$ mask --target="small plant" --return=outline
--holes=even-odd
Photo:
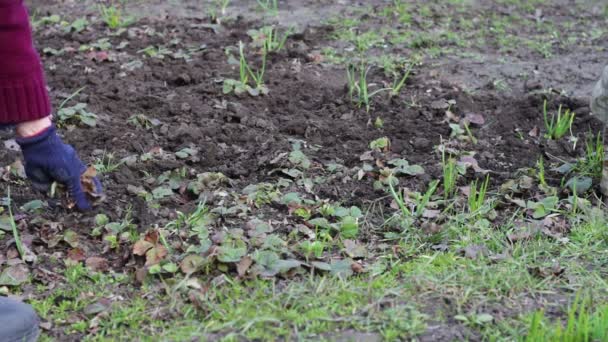
[[[278,0],[257,0],[257,2],[261,9],[266,12],[269,12],[271,15],[276,16],[278,15]]]
[[[456,183],[458,176],[458,171],[455,159],[451,158],[451,157],[446,159],[445,150],[442,153],[442,161],[443,179],[444,197],[446,200],[452,197],[456,189]]]
[[[555,140],[559,139],[567,134],[571,129],[574,120],[575,114],[568,109],[567,108],[563,114],[562,111],[562,107],[560,104],[557,115],[553,115],[549,121],[547,110],[547,102],[545,99],[543,107],[543,116],[545,125],[546,133],[547,138]]]
[[[325,247],[325,243],[321,241],[302,241],[304,242],[300,243],[300,247],[302,251],[307,259],[311,257],[312,256],[314,256],[314,258],[319,259],[323,256],[323,254]]]
[[[409,218],[413,216],[418,217],[422,217],[431,198],[436,191],[438,187],[439,181],[436,180],[431,182],[427,190],[424,194],[417,193],[413,193],[411,197],[413,201],[413,209],[407,208],[405,198],[401,192],[397,192],[394,185],[397,183],[396,178],[390,174],[388,184],[390,193],[394,200],[400,208],[401,213],[404,218]]]
[[[7,203],[9,214],[9,220],[13,236],[14,241],[18,251],[21,258],[25,258],[25,250],[22,243],[16,223],[14,217],[12,209],[12,205],[11,190],[9,186],[7,192],[8,203]]]
[[[164,47],[159,46],[157,47],[153,46],[149,46],[145,48],[138,51],[136,52],[139,53],[143,53],[149,57],[153,58],[164,59],[166,55],[170,55],[172,52],[168,49]]]
[[[106,153],[105,150],[103,154],[100,158],[96,158],[96,159],[93,165],[98,173],[109,173],[113,172],[120,167],[123,163],[123,161],[115,161],[114,153]]]
[[[121,8],[117,6],[112,5],[108,6],[101,4],[98,8],[103,21],[109,28],[115,30],[115,29],[127,27],[135,22],[135,18],[132,16],[124,16]]]
[[[394,79],[393,85],[391,88],[391,96],[396,96],[400,93],[402,88],[403,88],[413,69],[414,65],[414,63],[412,63],[406,68],[404,73],[400,78],[398,77]]]
[[[604,144],[602,134],[599,132],[595,138],[591,137],[586,141],[585,155],[584,159],[579,162],[576,166],[576,170],[581,174],[586,175],[593,177],[599,178],[602,173],[605,154]]]
[[[97,115],[87,110],[87,104],[83,103],[77,103],[76,105],[69,107],[65,107],[58,110],[57,113],[58,124],[62,125],[66,124],[70,122],[74,122],[82,124],[91,127],[95,127],[97,122]]]
[[[581,300],[577,297],[575,301],[569,310],[567,324],[564,326],[559,322],[554,325],[548,324],[545,320],[544,312],[540,311],[533,315],[526,337],[521,339],[522,342],[566,341],[570,342],[581,341],[604,341],[608,340],[608,306],[603,305],[592,312],[590,308],[591,304],[591,300]]]
[[[348,90],[350,99],[355,102],[359,108],[364,106],[369,113],[371,106],[371,98],[384,91],[390,90],[390,88],[384,88],[378,89],[370,93],[369,90],[369,86],[367,80],[367,76],[370,69],[371,68],[362,63],[358,67],[354,65],[350,65],[347,69]]]
[[[127,121],[128,123],[133,125],[139,128],[142,128],[147,130],[160,125],[161,124],[160,120],[156,119],[150,118],[144,114],[138,114],[131,116]]]
[[[260,28],[259,30],[251,30],[248,32],[251,37],[255,43],[265,49],[268,53],[273,52],[277,52],[284,48],[287,39],[292,32],[292,28],[288,29],[287,31],[282,34],[280,34],[278,29],[273,26],[268,26]]]
[[[482,208],[485,202],[487,190],[489,182],[489,176],[486,176],[484,182],[478,187],[478,179],[471,183],[468,198],[469,213],[473,214],[479,213]]]
[[[212,20],[212,21],[219,22],[219,17],[221,16],[225,16],[226,14],[226,10],[231,0],[214,0],[214,3],[215,7],[211,7],[210,10],[210,14],[209,14]]]
[[[544,160],[542,156],[541,156],[537,162],[537,177],[541,187],[545,188],[549,187],[546,181],[545,173]]]
[[[267,54],[266,46],[262,50],[262,66],[256,71],[253,70],[247,61],[245,56],[243,43],[239,41],[239,73],[240,79],[236,80],[228,79],[224,80],[223,91],[226,94],[233,92],[238,95],[248,91],[251,96],[257,96],[261,94],[268,94],[268,89],[264,83],[264,75],[266,70]],[[254,87],[253,87],[248,84],[251,79]]]

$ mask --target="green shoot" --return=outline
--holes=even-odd
[[[468,199],[469,213],[474,214],[479,213],[483,206],[485,202],[487,190],[489,182],[489,176],[486,176],[484,182],[478,187],[478,179],[471,183],[470,188]]]
[[[456,165],[456,161],[452,158],[446,158],[445,151],[442,151],[442,160],[443,180],[444,196],[446,200],[452,197],[456,189],[456,184],[458,176],[458,171]]]
[[[556,341],[606,341],[608,338],[608,306],[603,305],[592,311],[590,308],[591,304],[590,300],[581,300],[578,296],[568,312],[568,319],[565,326],[559,322],[554,325],[544,321],[546,320],[544,314],[541,310],[533,315],[526,337],[520,340],[527,342]]]
[[[434,194],[437,189],[439,184],[439,180],[435,180],[430,183],[430,184],[427,190],[424,195],[418,196],[418,197],[416,201],[416,213],[415,213],[417,217],[421,217],[424,213],[426,207],[430,201],[432,195]]]
[[[356,100],[357,107],[365,107],[367,112],[369,112],[371,108],[371,98],[383,91],[391,90],[388,88],[384,88],[378,89],[370,93],[369,90],[369,86],[367,80],[367,76],[370,68],[362,63],[358,68],[351,64],[347,69],[347,79],[349,92],[349,96],[353,102],[356,96]],[[358,80],[356,76],[358,73]]]
[[[390,175],[388,183],[390,192],[394,200],[400,208],[402,216],[405,218],[408,218],[412,216],[412,212],[406,207],[404,197],[401,192],[397,193],[395,189],[393,184],[396,179],[395,179],[393,175]]]
[[[226,15],[226,11],[228,6],[230,2],[230,0],[213,0],[214,6],[209,8],[209,16],[212,21],[217,23],[221,23],[220,18]]]
[[[464,125],[463,125],[467,134],[467,135],[473,144],[477,144],[477,138],[475,138],[470,129],[469,124],[465,122]]]
[[[96,159],[93,165],[98,173],[102,174],[114,172],[116,170],[123,164],[123,160],[116,161],[113,153],[107,153],[104,151],[102,156],[97,158]]]
[[[402,88],[403,88],[413,69],[415,63],[411,63],[407,68],[401,78],[396,78],[393,83],[393,85],[391,88],[391,96],[396,96],[400,93]]]
[[[542,187],[547,189],[548,185],[546,181],[545,173],[544,160],[542,156],[538,159],[537,166],[537,177],[541,186]]]
[[[571,129],[575,116],[575,114],[568,109],[562,114],[562,106],[560,105],[557,115],[552,115],[550,121],[547,112],[547,102],[545,99],[543,107],[543,116],[545,125],[546,133],[547,138],[555,140],[559,139],[568,133]]]
[[[259,30],[261,34],[264,39],[263,44],[264,50],[267,52],[278,52],[284,47],[288,37],[291,34],[292,30],[291,28],[282,35],[280,35],[277,29],[271,26],[267,26]]]
[[[267,52],[266,48],[263,49],[262,54],[262,65],[260,69],[254,72],[247,61],[245,57],[244,50],[244,45],[240,40],[239,44],[240,64],[241,82],[243,78],[244,71],[247,71],[247,73],[253,80],[255,84],[255,89],[260,89],[264,88],[264,82],[263,80],[266,68]],[[246,82],[243,83],[246,84]]]
[[[17,227],[12,210],[11,187],[10,189],[10,185],[7,190],[8,194],[7,193],[8,199],[8,206],[10,222],[11,227],[14,240],[18,251],[21,257],[24,258],[25,256],[25,252]]]
[[[278,0],[257,0],[258,5],[262,8],[263,11],[268,12],[273,16],[277,16],[278,14]]]
[[[114,29],[123,28],[128,26],[135,22],[135,18],[132,16],[123,16],[122,9],[113,5],[109,6],[103,5],[99,5],[99,11],[102,18],[104,22],[110,29]]]
[[[584,159],[579,162],[576,168],[581,174],[589,175],[589,176],[598,178],[601,176],[603,168],[603,164],[605,156],[605,152],[602,134],[598,133],[595,139],[589,137],[586,143],[585,154]]]

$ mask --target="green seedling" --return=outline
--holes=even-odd
[[[107,173],[111,173],[118,169],[124,162],[122,161],[116,161],[113,153],[107,153],[104,151],[103,155],[97,158],[93,164],[93,165],[98,173],[103,174]]]
[[[397,184],[396,178],[390,174],[388,184],[390,193],[393,199],[400,209],[401,214],[404,218],[417,217],[422,217],[431,198],[438,188],[439,182],[436,180],[431,182],[427,190],[424,194],[416,193],[412,193],[413,207],[411,210],[406,205],[404,196],[401,192],[397,192],[394,184]]]
[[[88,27],[89,23],[87,19],[85,18],[81,18],[77,19],[71,23],[63,21],[62,20],[61,24],[67,32],[72,32],[79,33],[83,31]]]
[[[257,96],[261,94],[268,94],[268,89],[264,83],[264,75],[266,70],[267,56],[267,51],[265,45],[262,51],[262,65],[258,70],[254,71],[246,59],[244,51],[244,45],[241,40],[239,43],[239,80],[225,79],[223,86],[223,92],[227,94],[234,91],[238,95],[247,91],[253,96]],[[251,79],[253,87],[248,84]]]
[[[349,95],[351,101],[356,102],[358,108],[365,107],[367,112],[369,112],[371,107],[371,98],[384,91],[390,90],[390,88],[384,88],[378,89],[370,93],[367,78],[368,73],[371,68],[362,63],[359,67],[351,64],[347,69],[347,76]]]
[[[12,210],[12,205],[11,190],[10,185],[7,190],[8,206],[10,224],[13,236],[14,241],[15,239],[15,244],[20,255],[23,259],[25,256],[25,250],[22,243],[17,227]]]
[[[444,197],[446,200],[452,197],[456,189],[456,184],[458,176],[458,171],[455,159],[451,158],[446,158],[445,151],[442,151],[442,161],[443,179]]]
[[[603,305],[593,311],[591,310],[591,300],[580,300],[578,296],[568,312],[568,317],[565,327],[559,322],[554,325],[548,324],[545,321],[544,311],[539,311],[533,315],[526,337],[519,341],[526,342],[557,341],[566,341],[570,342],[579,341],[604,341],[608,340],[608,306]]]
[[[278,0],[257,0],[258,5],[259,5],[262,10],[269,13],[274,16],[278,16]]]
[[[542,156],[541,156],[537,162],[537,178],[542,188],[547,188],[548,186],[547,182],[546,181],[545,173],[544,160]]]
[[[302,241],[304,242],[300,243],[300,248],[305,255],[306,258],[308,259],[312,256],[317,259],[320,259],[323,255],[326,246],[325,242],[321,241]]]
[[[139,53],[143,53],[149,57],[153,58],[164,59],[166,55],[170,55],[172,52],[168,49],[164,47],[159,46],[157,47],[153,46],[149,46],[145,48],[138,51],[136,52]]]
[[[97,122],[97,115],[87,110],[87,104],[83,103],[77,103],[76,105],[69,107],[63,107],[57,111],[57,115],[58,125],[60,126],[74,122],[78,124],[82,124],[91,127],[95,127]]]
[[[591,137],[586,141],[585,155],[584,159],[577,164],[576,169],[580,174],[587,175],[593,177],[599,178],[602,173],[605,154],[604,144],[602,134],[598,133],[595,138]]]
[[[211,21],[215,22],[219,24],[221,23],[220,17],[222,17],[226,15],[226,11],[231,1],[232,0],[214,0],[213,3],[213,7],[212,5],[209,9],[209,16],[211,20]]]
[[[267,53],[273,52],[277,52],[284,48],[286,42],[293,29],[291,28],[286,31],[282,34],[280,34],[278,29],[273,26],[267,26],[257,30],[251,30],[247,33],[252,37],[253,41],[263,48]]]
[[[99,11],[103,21],[110,29],[115,29],[127,27],[135,22],[135,18],[132,16],[124,16],[121,8],[113,5],[108,6],[104,5],[99,5]]]
[[[489,182],[489,176],[486,176],[484,182],[478,187],[478,179],[471,183],[468,198],[469,213],[474,214],[478,213],[483,208],[486,198],[487,190]]]
[[[546,132],[546,137],[550,139],[556,140],[566,135],[571,129],[575,116],[576,115],[567,108],[563,114],[562,112],[562,107],[560,104],[557,115],[553,115],[549,121],[547,110],[547,102],[545,99],[543,107],[543,115]]]
[[[390,90],[391,96],[395,96],[399,95],[406,82],[410,75],[413,69],[415,63],[411,63],[405,70],[404,74],[399,78],[395,78],[393,85]]]

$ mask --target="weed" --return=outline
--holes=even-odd
[[[111,173],[118,169],[123,163],[123,161],[115,161],[114,153],[107,153],[104,151],[101,157],[96,158],[93,165],[97,171],[102,174]]]
[[[469,212],[472,214],[477,214],[481,210],[484,205],[486,199],[486,195],[489,182],[489,176],[486,176],[484,182],[478,187],[478,179],[471,183],[468,198],[468,202]]]
[[[367,76],[370,69],[366,64],[362,63],[358,67],[355,65],[350,65],[347,69],[347,76],[349,97],[350,97],[352,101],[356,101],[357,106],[360,108],[364,106],[367,112],[369,112],[371,108],[371,98],[384,91],[390,90],[390,88],[384,88],[378,89],[370,93],[369,90],[369,85],[367,81]]]
[[[599,132],[595,138],[592,136],[588,138],[586,142],[584,159],[580,160],[574,169],[580,174],[598,178],[601,177],[605,155],[604,144],[602,134]]]
[[[543,107],[543,115],[546,132],[546,137],[550,139],[556,140],[562,137],[571,130],[572,125],[575,117],[575,114],[568,109],[562,114],[562,107],[560,104],[557,115],[553,115],[549,121],[547,110],[547,102],[545,99]]]
[[[70,107],[66,107],[60,108],[57,112],[58,125],[63,125],[68,124],[71,122],[75,122],[78,124],[83,124],[90,127],[95,127],[97,122],[97,115],[87,110],[87,104],[83,103],[78,103],[75,105]]]
[[[455,159],[450,157],[446,159],[445,151],[442,151],[442,165],[444,197],[446,200],[452,197],[455,192],[456,188],[456,184],[458,176],[458,172],[456,163]]]
[[[226,14],[226,10],[231,0],[214,0],[213,2],[215,6],[215,7],[210,8],[210,12],[209,14],[213,22],[219,22],[219,17],[221,16],[225,16]],[[218,9],[219,11],[219,16],[218,13]]]
[[[11,188],[9,186],[7,190],[8,205],[9,217],[9,221],[13,236],[14,241],[15,239],[15,244],[20,255],[23,259],[25,256],[25,252],[19,233],[14,217],[12,210]]]
[[[274,16],[278,16],[278,0],[256,0],[258,4],[262,10],[269,13]]]
[[[253,96],[257,96],[261,94],[268,94],[268,89],[264,83],[264,75],[266,70],[267,54],[266,45],[262,50],[262,65],[258,70],[254,71],[246,59],[244,51],[244,45],[240,40],[239,45],[239,72],[240,80],[226,79],[223,85],[223,92],[226,94],[233,92],[238,95],[247,92]],[[254,87],[249,85],[249,81],[251,78]]]
[[[539,182],[541,187],[545,188],[549,187],[546,181],[545,172],[544,162],[544,158],[541,156],[537,162],[537,178]]]
[[[558,323],[554,326],[549,325],[544,322],[544,314],[541,310],[533,315],[526,337],[520,340],[524,342],[559,341],[573,342],[578,341],[604,341],[608,340],[608,306],[604,305],[592,312],[590,308],[592,301],[584,299],[582,301],[578,296],[568,312],[568,319],[565,327]]]
[[[278,29],[273,26],[266,26],[256,30],[250,30],[248,33],[256,43],[262,47],[267,53],[273,52],[277,52],[284,48],[286,42],[293,29],[291,28],[282,34],[280,34]]]
[[[411,63],[405,70],[404,74],[399,78],[395,78],[393,85],[391,88],[391,95],[393,96],[397,96],[400,92],[402,88],[403,88],[413,69],[414,63]]]
[[[105,24],[111,29],[115,29],[127,27],[135,22],[135,18],[132,16],[124,16],[122,10],[119,6],[109,5],[111,6],[100,4],[98,8],[101,16]]]
[[[153,58],[164,59],[165,57],[166,56],[171,54],[170,50],[164,47],[158,46],[159,47],[153,46],[149,46],[145,48],[138,51],[136,52],[139,53],[143,53],[149,57]]]

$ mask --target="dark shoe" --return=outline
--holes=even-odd
[[[39,333],[39,319],[36,313],[30,305],[5,297],[0,297],[0,341],[7,342],[34,342],[38,340]]]

